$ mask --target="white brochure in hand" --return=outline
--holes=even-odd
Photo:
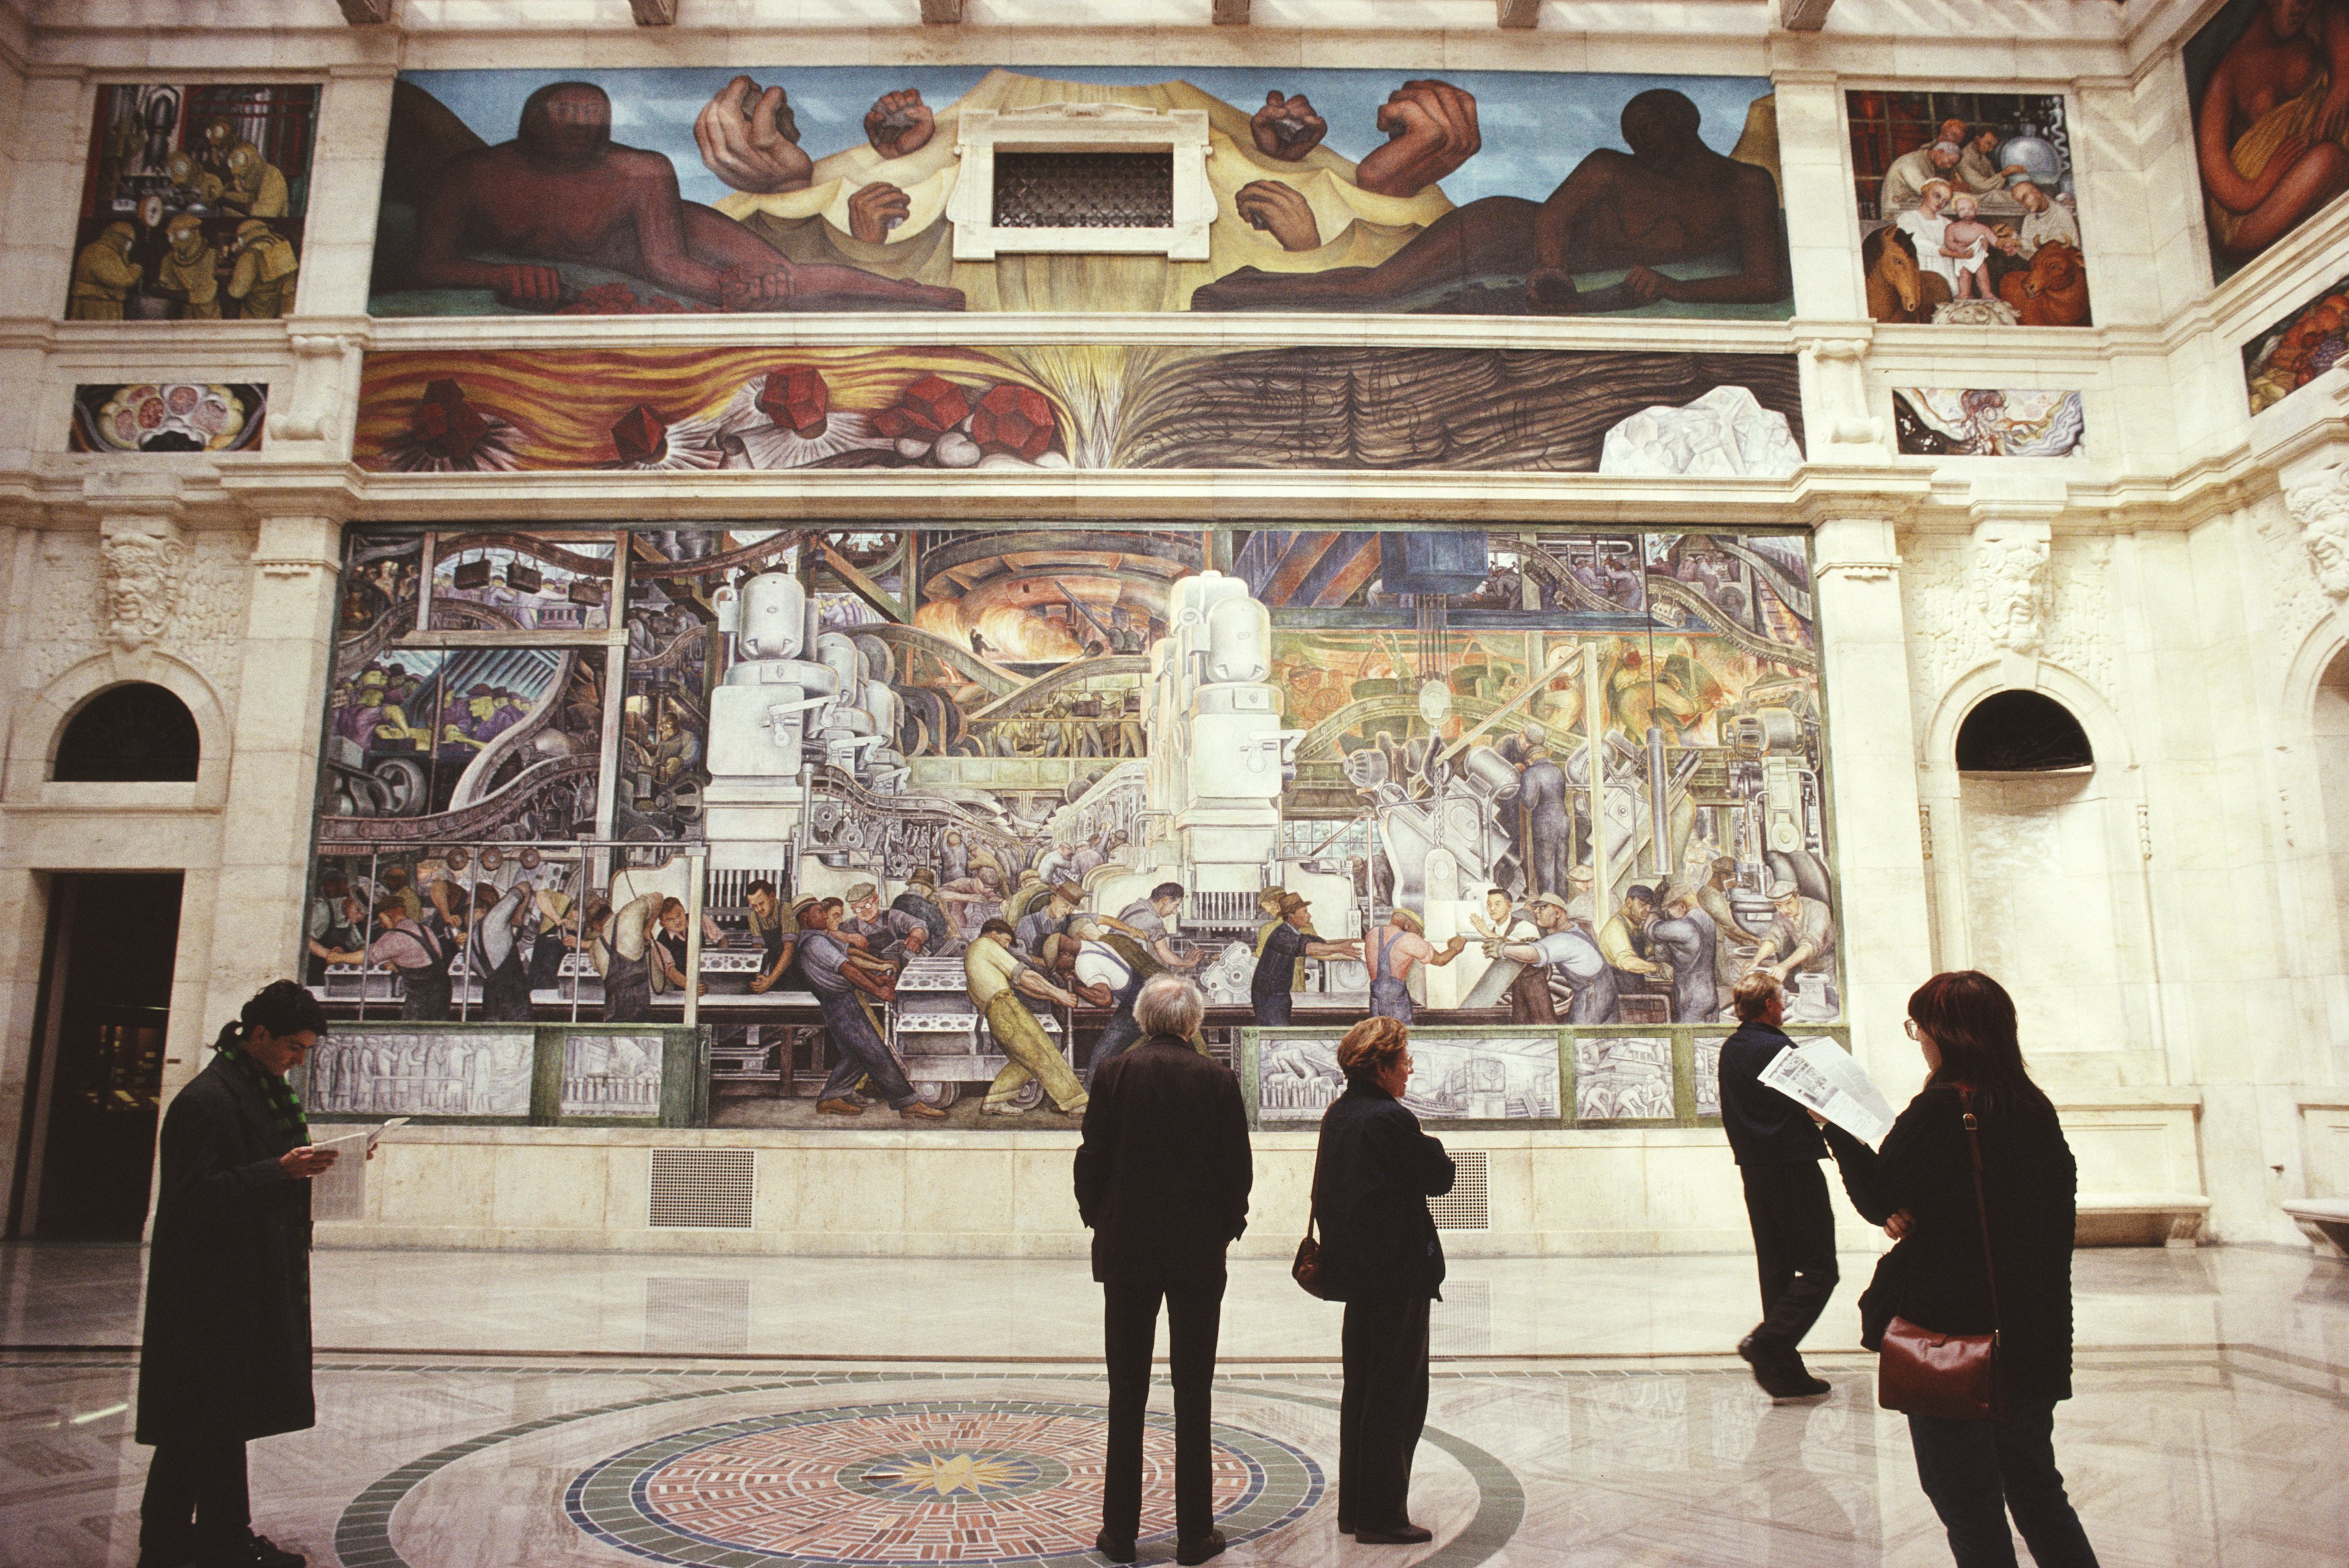
[[[1833,1039],[1821,1037],[1781,1051],[1759,1074],[1759,1083],[1783,1094],[1874,1147],[1879,1143],[1894,1123],[1894,1113],[1888,1101],[1853,1058]]]
[[[409,1123],[409,1117],[401,1116],[389,1119],[380,1124],[322,1140],[313,1140],[312,1147],[326,1148],[364,1140],[363,1154],[370,1154],[386,1134]]]

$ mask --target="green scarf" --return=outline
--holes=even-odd
[[[302,1103],[296,1093],[282,1075],[269,1073],[243,1051],[232,1046],[220,1049],[219,1056],[244,1076],[260,1091],[269,1106],[279,1133],[288,1140],[288,1147],[305,1145],[310,1141]]]

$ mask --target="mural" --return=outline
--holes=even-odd
[[[297,284],[320,90],[316,84],[272,85],[142,83],[98,87],[66,315],[75,320],[266,318],[291,315]]]
[[[529,1113],[533,1037],[526,1031],[465,1033],[353,1032],[325,1034],[305,1065],[302,1094],[311,1115],[526,1116]]]
[[[2194,116],[2195,142],[2215,280],[2221,283],[2349,187],[2349,19],[2335,4],[2306,0],[2230,0],[2181,50]]]
[[[2068,120],[2061,96],[1856,89],[1846,94],[1868,309],[1875,321],[2041,326],[2085,326],[2093,321],[2075,203]]]
[[[1523,470],[1658,474],[1790,474],[1803,462],[1799,363],[1786,354],[1290,347],[1234,350],[1049,345],[994,348],[419,350],[368,354],[357,423],[355,461],[376,472],[429,473],[518,471],[915,468],[978,470],[1250,468]]]
[[[1466,71],[1431,80],[1361,70],[1200,68],[1170,81],[1152,68],[774,67],[750,69],[407,71],[396,83],[370,309],[377,316],[838,310],[1027,311],[1297,310],[1785,318],[1793,313],[1773,99],[1767,79]],[[1007,230],[1071,226],[1173,233],[1189,188],[1160,157],[1055,152],[999,159],[972,146],[1010,125],[1026,144],[1080,147],[1085,117],[1109,105],[1160,119],[1174,141],[1205,135],[1205,243],[1145,254],[1092,244],[1081,254],[1023,253]],[[993,223],[988,245],[957,230]]]
[[[854,1125],[858,1116],[999,1125],[1081,1113],[1091,1069],[1130,1044],[1140,981],[1166,967],[1194,974],[1209,994],[1208,1049],[1263,1028],[1261,1115],[1311,1116],[1331,1084],[1326,1038],[1278,1033],[1382,1012],[1432,1024],[1427,1114],[1505,1120],[1683,1117],[1672,1061],[1752,968],[1781,974],[1797,1023],[1841,1014],[1808,542],[1796,535],[1525,527],[1374,532],[1068,524],[998,528],[353,528],[324,745],[309,980],[338,1010],[414,1020],[675,1022],[690,996],[711,1028],[717,1119],[760,1125]],[[606,1036],[564,1072],[566,1106],[633,1116],[654,1092]],[[607,622],[549,620],[557,567],[604,594]],[[1560,1026],[1574,1033],[1577,1090],[1566,1096]],[[499,583],[539,609],[481,597]]]
[[[160,452],[224,452],[259,450],[263,442],[268,388],[252,384],[214,384],[168,381],[156,383],[82,385],[76,387],[68,451],[88,453]]]
[[[1403,1102],[1419,1117],[1436,1120],[1554,1121],[1561,1116],[1559,1040],[1557,1032],[1516,1034],[1415,1028],[1411,1038],[1415,1069]],[[1319,1033],[1268,1033],[1257,1038],[1257,1112],[1261,1123],[1300,1122],[1318,1124],[1327,1106],[1344,1092],[1345,1081],[1335,1054],[1340,1032]]]
[[[2082,399],[2079,391],[1983,389],[1896,388],[1892,391],[1899,451],[1904,454],[2022,457],[2075,457],[2085,455]]]
[[[2251,412],[2255,414],[2275,404],[2336,365],[2349,353],[2349,277],[2343,278],[2242,346],[2242,353]]]

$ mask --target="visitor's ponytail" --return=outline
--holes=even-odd
[[[281,980],[265,986],[243,1006],[240,1019],[223,1025],[213,1044],[216,1052],[240,1048],[257,1026],[278,1037],[307,1032],[324,1033],[328,1023],[314,993],[292,980]]]

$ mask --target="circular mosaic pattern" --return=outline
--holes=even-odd
[[[1031,1568],[1095,1568],[1091,1546],[1099,1527],[1107,1419],[1101,1407],[1041,1402],[943,1400],[828,1407],[749,1418],[672,1434],[604,1459],[574,1479],[565,1492],[566,1512],[582,1530],[618,1548],[657,1562],[695,1564],[713,1562],[712,1549],[772,1563],[890,1568],[935,1563],[1019,1563]],[[1230,1541],[1263,1533],[1299,1518],[1319,1501],[1324,1479],[1311,1458],[1278,1440],[1218,1423],[1210,1430],[1215,1515]],[[1154,1414],[1144,1420],[1143,1538],[1172,1535],[1174,1437],[1172,1417]]]

